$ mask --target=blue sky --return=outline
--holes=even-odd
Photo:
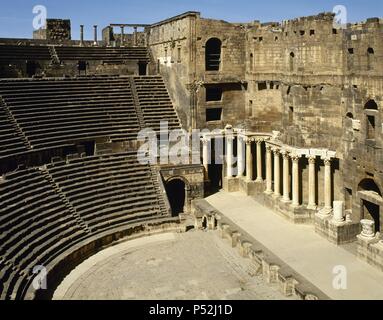
[[[153,23],[187,11],[200,11],[203,17],[220,19],[232,22],[249,22],[255,20],[259,20],[263,22],[283,20],[332,10],[335,5],[345,5],[348,11],[348,22],[356,22],[371,17],[383,17],[383,0],[272,0],[268,1],[252,0],[108,0],[5,0],[1,0],[0,21],[0,37],[30,38],[33,32],[32,21],[34,17],[32,10],[35,5],[45,5],[48,12],[48,18],[68,18],[72,20],[72,38],[79,39],[79,24],[85,24],[85,39],[92,39],[92,26],[95,24],[99,25],[100,30],[110,23]]]

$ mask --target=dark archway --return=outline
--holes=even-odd
[[[78,63],[78,72],[80,76],[82,72],[86,75],[87,71],[87,67],[88,65],[87,61],[83,60],[79,60]]]
[[[373,203],[365,200],[362,200],[363,206],[363,219],[367,219],[372,220],[375,222],[375,232],[380,232],[380,209],[379,205]]]
[[[172,216],[174,217],[184,212],[185,200],[186,196],[185,194],[186,190],[186,186],[184,181],[180,179],[175,179],[168,182],[167,182],[166,186],[166,190],[172,212]]]
[[[373,179],[365,179],[361,181],[358,186],[358,191],[372,191],[378,193],[381,197],[382,195],[380,189]]]
[[[203,216],[202,223],[202,227],[203,229],[207,229],[208,227],[208,223],[206,215],[204,218]]]
[[[362,219],[369,219],[375,221],[375,232],[381,231],[381,227],[380,206],[381,201],[375,200],[377,196],[372,196],[367,194],[366,198],[362,192],[361,194],[361,203],[362,207],[361,216]],[[358,186],[358,191],[365,192],[373,192],[381,197],[382,195],[381,190],[373,179],[369,178],[362,180]]]
[[[376,102],[374,100],[370,100],[365,104],[364,109],[367,110],[378,110],[378,106]]]
[[[221,57],[221,51],[222,43],[220,39],[216,38],[212,38],[207,41],[205,50],[206,50],[205,56],[206,60],[206,71],[219,71],[220,69]]]
[[[38,66],[36,62],[28,60],[26,63],[26,72],[28,77],[34,77],[32,76],[36,75]]]
[[[139,62],[138,64],[139,70],[139,74],[140,76],[144,76],[147,75],[147,63],[145,62]]]

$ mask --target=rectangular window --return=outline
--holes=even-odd
[[[375,117],[373,116],[367,116],[367,139],[373,140],[374,138],[375,140]]]
[[[206,102],[215,101],[222,101],[222,98],[223,92],[222,88],[218,87],[206,87]]]
[[[206,109],[206,122],[217,121],[221,121],[222,119],[222,108],[208,108],[210,109]]]
[[[266,82],[261,82],[259,83],[258,84],[258,91],[266,90],[267,88],[267,86]]]

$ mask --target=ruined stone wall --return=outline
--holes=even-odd
[[[198,92],[197,117],[197,128],[208,128],[212,129],[217,128],[222,129],[228,124],[239,126],[246,120],[245,105],[245,94],[246,86],[242,84],[245,74],[245,31],[243,26],[222,21],[207,19],[200,19],[197,28],[197,64],[196,75],[197,81],[202,81],[205,87]],[[222,42],[221,53],[221,61],[219,71],[206,71],[206,63],[205,59],[206,53],[206,43],[212,38],[217,38]],[[222,100],[218,103],[214,103],[206,102],[206,86],[217,85],[223,89]],[[206,109],[213,106],[222,108],[222,117],[220,121],[206,122]]]
[[[244,29],[239,25],[227,23],[228,22],[200,18],[199,13],[187,13],[159,23],[152,26],[149,35],[149,43],[154,60],[157,61],[158,70],[164,77],[167,83],[170,94],[179,114],[183,127],[188,129],[193,128],[223,128],[227,123],[241,122],[245,121],[244,94],[245,87],[240,84],[244,78],[245,66],[244,62],[245,34]],[[205,85],[218,85],[223,87],[223,99],[214,106],[222,109],[222,120],[206,123],[206,107],[207,109]],[[222,42],[221,65],[219,71],[206,71],[205,64],[205,54],[206,42],[212,38],[218,38]]]
[[[69,20],[55,19],[47,19],[46,24],[46,39],[52,41],[59,42],[69,40],[71,40],[71,21]]]
[[[334,198],[348,202],[345,188],[350,189],[352,199],[348,209],[353,209],[352,219],[357,222],[361,217],[361,200],[358,194],[358,185],[364,179],[373,179],[377,185],[382,186],[383,176],[382,159],[382,126],[383,54],[382,42],[383,22],[378,19],[369,19],[363,23],[348,26],[345,30],[333,28],[333,14],[322,14],[317,16],[301,18],[281,23],[260,24],[256,22],[247,26],[246,47],[246,79],[249,83],[248,91],[246,95],[246,109],[253,122],[252,127],[261,128],[270,124],[271,129],[277,130],[278,118],[280,116],[282,140],[291,146],[326,148],[337,151],[338,162],[334,171]],[[322,194],[323,169],[320,165],[318,174],[319,186],[319,203],[323,203]],[[281,99],[278,91],[270,93],[269,83],[280,83]],[[372,133],[368,131],[368,115],[375,118],[375,128]],[[372,111],[364,109],[366,105],[371,99],[375,102],[378,110]],[[306,182],[307,169],[303,165],[302,174]]]

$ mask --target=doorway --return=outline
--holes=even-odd
[[[36,75],[37,71],[37,63],[34,61],[29,61],[29,59],[26,63],[26,70],[27,76],[31,78],[32,77],[35,75]]]
[[[170,180],[166,185],[166,190],[168,198],[171,208],[172,212],[172,216],[175,217],[184,212],[186,187],[185,182],[180,179]]]
[[[139,70],[139,74],[140,76],[144,76],[147,75],[147,63],[145,62],[139,62],[138,64]]]
[[[363,218],[366,219],[373,220],[375,223],[375,232],[380,232],[380,206],[366,200],[363,200]]]

